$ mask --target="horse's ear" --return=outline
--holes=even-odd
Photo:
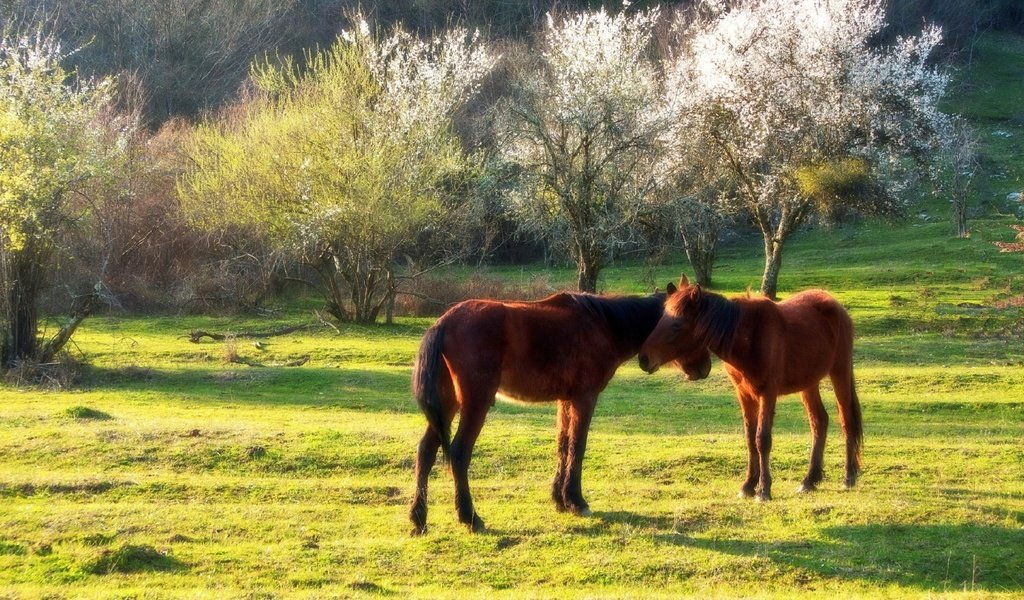
[[[690,288],[690,298],[695,304],[699,305],[703,298],[703,290],[699,284],[696,284]]]
[[[670,281],[667,285],[666,290],[666,294],[670,295],[674,294],[677,290],[676,286],[672,283]]]
[[[685,288],[689,286],[689,282],[687,277],[686,277],[685,273],[682,273],[680,277],[679,284],[678,288]]]

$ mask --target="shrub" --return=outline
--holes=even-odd
[[[551,294],[553,290],[549,277],[545,275],[535,277],[525,281],[515,282],[479,274],[473,274],[467,278],[445,277],[420,277],[410,284],[398,297],[396,303],[396,313],[408,316],[438,316],[451,306],[464,300],[475,298],[482,298],[502,300],[536,300]]]

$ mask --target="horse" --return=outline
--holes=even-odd
[[[485,525],[474,509],[467,475],[473,449],[488,411],[498,395],[524,402],[557,402],[556,468],[551,493],[556,509],[588,517],[591,512],[581,490],[581,472],[590,422],[599,397],[621,364],[633,357],[661,317],[666,292],[645,296],[605,297],[579,293],[561,293],[533,302],[506,302],[491,300],[467,300],[452,307],[424,333],[415,363],[412,382],[413,394],[428,423],[418,447],[415,468],[416,490],[409,514],[415,536],[427,531],[427,483],[439,446],[454,478],[456,511],[460,522],[473,531],[481,531]],[[451,425],[456,413],[460,417],[457,430],[451,440]]]
[[[828,421],[819,390],[820,381],[827,375],[831,380],[836,396],[841,428],[846,438],[845,488],[853,488],[860,470],[863,439],[862,413],[853,378],[853,324],[845,308],[824,290],[806,290],[778,303],[766,298],[746,297],[728,299],[689,283],[684,274],[676,291],[665,300],[665,313],[638,353],[639,366],[650,374],[670,360],[705,365],[710,371],[710,352],[721,358],[734,387],[742,410],[748,454],[746,478],[739,492],[740,497],[756,497],[760,501],[770,500],[772,481],[768,463],[772,442],[771,432],[777,396],[799,392],[810,422],[812,445],[809,469],[797,492],[812,492],[823,479],[823,457]]]

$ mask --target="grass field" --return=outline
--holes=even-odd
[[[779,293],[811,287],[827,287],[848,306],[858,329],[855,370],[866,422],[864,474],[854,491],[841,490],[842,443],[833,406],[824,485],[814,495],[795,494],[808,460],[810,436],[799,400],[780,402],[773,455],[775,501],[763,504],[735,498],[745,461],[738,407],[719,364],[705,382],[689,383],[667,369],[648,377],[631,362],[624,365],[598,405],[584,470],[584,489],[595,515],[586,519],[554,512],[547,494],[554,467],[554,410],[499,404],[491,411],[470,471],[476,503],[489,531],[472,535],[455,521],[451,476],[438,468],[431,478],[429,534],[410,538],[407,518],[414,450],[425,423],[409,394],[410,363],[428,319],[403,319],[398,325],[300,333],[265,340],[261,350],[246,342],[191,344],[184,336],[193,329],[223,331],[261,329],[308,319],[301,309],[284,307],[271,319],[103,317],[90,320],[76,338],[75,355],[87,362],[80,383],[66,392],[0,385],[0,597],[518,597],[839,596],[1024,596],[1024,307],[1024,256],[999,254],[990,240],[1011,238],[1016,205],[1004,202],[1005,193],[1022,187],[1018,140],[1024,139],[1024,120],[996,119],[999,109],[976,103],[992,159],[1009,165],[986,183],[970,240],[953,239],[944,204],[936,200],[896,226],[876,223],[800,233],[786,249]],[[761,260],[757,238],[731,241],[717,266],[715,288],[736,294],[759,283]],[[677,278],[683,263],[655,266],[626,263],[606,271],[601,284],[609,292],[639,292]],[[224,361],[231,353],[270,365],[309,355],[302,367],[250,367]],[[492,268],[494,277],[532,279],[540,270]],[[1024,47],[1011,45],[1019,67],[1004,76],[1024,81]],[[556,285],[569,283],[570,270],[545,273]],[[998,69],[987,67],[985,85],[1000,86]],[[991,42],[981,52],[1004,52],[1005,44]]]

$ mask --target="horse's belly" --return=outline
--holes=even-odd
[[[595,376],[576,365],[557,365],[556,368],[540,370],[508,368],[503,371],[498,391],[499,395],[517,402],[535,403],[555,401],[561,399],[570,399],[585,394],[589,391],[601,389],[607,381],[597,381]]]
[[[800,368],[791,373],[787,372],[781,383],[779,393],[784,394],[788,394],[800,392],[811,387],[817,386],[821,380],[827,376],[829,371],[829,364],[822,360],[820,364],[805,364]]]
[[[499,389],[496,395],[496,399],[502,401],[517,404],[530,404],[542,402],[548,402],[556,400],[558,396],[552,396],[532,394],[525,394],[510,390],[503,389]]]

